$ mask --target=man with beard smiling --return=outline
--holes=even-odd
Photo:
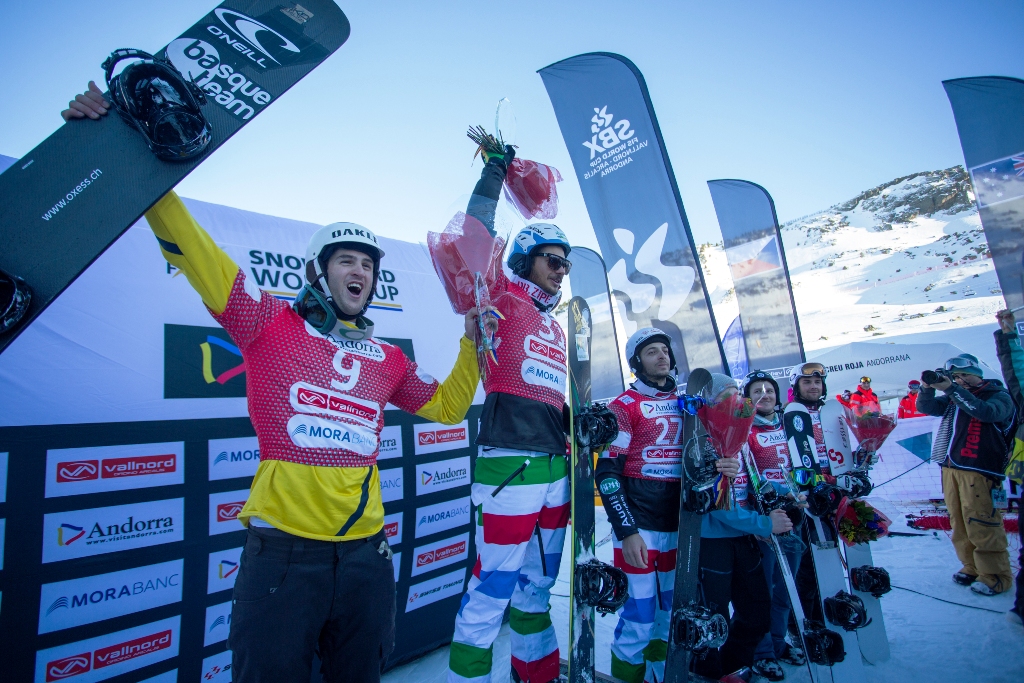
[[[233,593],[229,647],[232,652],[232,677],[236,682],[309,682],[314,651],[319,651],[323,681],[377,681],[394,643],[395,587],[392,557],[383,528],[383,506],[376,458],[387,403],[435,422],[455,424],[465,419],[479,379],[473,336],[477,325],[475,309],[466,314],[458,359],[448,379],[441,384],[425,373],[397,347],[373,337],[373,322],[364,316],[374,292],[384,253],[372,231],[353,223],[333,223],[313,233],[306,251],[306,285],[291,305],[260,289],[196,222],[172,190],[145,214],[165,259],[181,271],[240,350],[246,367],[248,412],[259,442],[261,460],[247,501],[237,519],[249,529]],[[77,97],[63,117],[99,119],[109,108],[92,82],[90,91]]]
[[[494,340],[498,363],[489,358],[484,386],[486,394],[477,442],[480,451],[475,465],[472,499],[479,512],[476,533],[477,561],[457,616],[449,663],[449,683],[483,682],[491,676],[493,643],[499,631],[506,606],[511,602],[511,651],[513,680],[546,683],[559,678],[558,644],[549,614],[550,591],[557,577],[569,513],[569,492],[565,408],[567,365],[565,334],[550,312],[560,301],[562,280],[570,271],[568,239],[556,225],[535,222],[519,232],[514,239],[506,270],[500,272],[489,294],[501,317]],[[484,153],[485,165],[465,213],[481,222],[494,237],[494,214],[514,149],[506,147],[503,154]]]

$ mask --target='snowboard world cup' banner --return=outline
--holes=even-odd
[[[607,268],[609,282],[628,336],[639,327],[656,326],[669,333],[676,345],[681,377],[685,377],[690,367],[704,367],[713,371],[725,367],[717,330],[685,213],[647,88],[641,73],[627,58],[611,53],[590,53],[563,60],[540,70],[577,175]]]
[[[143,220],[123,235],[0,355],[0,554],[0,681],[32,681],[207,682],[232,680],[227,640],[231,625],[231,592],[241,566],[245,532],[237,520],[262,455],[246,407],[246,369],[238,349],[210,316],[187,280],[163,260],[151,230]],[[430,423],[389,407],[384,412],[385,428],[374,440],[385,512],[384,529],[393,550],[398,602],[396,644],[391,665],[448,641],[475,551],[469,493],[480,407],[474,406],[465,420],[455,426]],[[464,322],[453,313],[421,245],[380,238],[387,256],[369,313],[382,340],[398,346],[426,372],[443,379],[455,362]],[[190,212],[242,269],[271,295],[291,300],[299,287],[306,241],[318,226],[187,200]],[[354,417],[379,407],[353,403],[337,392],[301,386],[290,399],[311,440],[327,438],[304,408],[315,405]],[[377,342],[349,349],[354,355],[380,352]]]

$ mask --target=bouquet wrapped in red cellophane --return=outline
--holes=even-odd
[[[509,198],[522,216],[528,220],[532,218],[552,219],[557,215],[558,201],[556,183],[563,180],[557,169],[531,160],[515,158],[509,167],[505,182]]]
[[[835,520],[839,535],[848,546],[873,541],[888,535],[891,520],[864,500],[843,498],[839,505]]]
[[[428,247],[435,270],[442,283],[454,311],[462,316],[474,307],[480,312],[475,337],[479,367],[482,379],[487,379],[489,363],[498,364],[493,341],[496,325],[493,319],[502,317],[498,311],[489,312],[493,308],[490,295],[500,276],[501,262],[505,242],[500,238],[493,237],[479,220],[460,211],[449,223],[442,233],[428,232]]]
[[[859,414],[855,408],[845,407],[846,420],[858,442],[859,448],[868,453],[874,453],[878,451],[886,439],[895,428],[897,420],[894,414],[871,411]]]
[[[493,237],[479,220],[460,211],[450,221],[442,233],[428,232],[427,245],[436,272],[444,287],[453,309],[458,314],[463,315],[477,304],[477,272],[481,275],[483,285],[489,293],[498,281],[505,241],[499,237]]]
[[[734,392],[715,402],[709,402],[699,408],[697,414],[706,431],[717,454],[724,458],[733,458],[737,457],[750,432],[754,417],[754,407],[750,399]],[[731,505],[730,486],[728,478],[721,475],[715,484],[717,505],[718,509],[729,509]]]
[[[506,189],[506,197],[526,220],[537,218],[549,220],[557,216],[558,202],[556,183],[563,181],[558,169],[538,162],[517,157],[508,166],[504,185]],[[491,154],[506,155],[508,145],[500,129],[494,134],[488,133],[481,125],[469,129],[467,136],[478,144],[477,153],[485,157]]]

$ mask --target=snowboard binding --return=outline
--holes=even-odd
[[[824,483],[819,483],[807,493],[807,508],[811,515],[821,518],[833,515],[838,511],[841,502],[845,496],[844,491],[834,484]]]
[[[807,649],[806,654],[809,661],[820,666],[831,666],[844,660],[846,654],[841,634],[827,628],[820,622],[812,620],[805,620],[803,638]]]
[[[866,472],[862,471],[854,470],[844,474],[838,475],[836,483],[837,487],[845,491],[847,496],[851,498],[862,498],[868,496],[873,489],[873,485]]]
[[[685,510],[698,514],[706,514],[714,508],[715,500],[714,484],[719,476],[715,464],[719,457],[708,438],[692,438],[687,442],[682,454],[682,503]]]
[[[579,449],[586,452],[597,450],[615,439],[618,432],[618,423],[614,413],[601,403],[595,403],[574,415],[575,438]]]
[[[32,298],[32,290],[23,279],[0,270],[0,333],[13,329],[22,318],[28,309]]]
[[[585,563],[578,564],[574,571],[574,593],[582,604],[593,607],[603,615],[616,612],[624,606],[628,597],[628,579],[624,571],[595,559],[591,559]]]
[[[151,152],[159,158],[168,161],[184,161],[202,155],[212,140],[212,128],[200,108],[206,103],[205,94],[199,86],[183,77],[170,61],[136,49],[120,49],[115,51],[102,63],[112,105],[126,122],[142,134]],[[127,59],[139,60],[129,65],[116,76],[112,74],[117,64]]]
[[[867,614],[866,609],[861,598],[842,590],[835,594],[837,595],[823,599],[825,617],[829,622],[842,628],[847,631],[853,631],[868,625],[871,621]]]
[[[877,598],[891,591],[891,582],[889,574],[884,568],[867,565],[850,569],[850,577],[853,588],[858,591],[868,593]]]
[[[681,609],[672,615],[671,636],[674,645],[683,649],[699,653],[709,649],[718,649],[724,644],[728,637],[729,628],[728,623],[722,615],[711,612],[708,608],[696,605]]]

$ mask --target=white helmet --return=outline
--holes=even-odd
[[[380,266],[380,262],[384,254],[374,233],[363,226],[354,223],[340,222],[328,225],[316,231],[310,238],[306,251],[306,276],[307,282],[325,296],[329,302],[333,302],[330,290],[321,281],[326,282],[325,259],[321,258],[328,250],[327,248],[334,245],[343,246],[367,253],[374,261],[373,281],[371,287],[375,287]],[[368,297],[362,313],[366,311],[372,296],[372,291]]]
[[[635,374],[643,370],[639,355],[643,348],[650,343],[657,342],[664,343],[669,351],[670,369],[676,369],[676,361],[672,350],[671,339],[668,334],[659,328],[649,327],[639,329],[630,336],[626,344],[626,355],[628,364]]]
[[[372,336],[373,324],[363,317],[372,300],[380,269],[380,262],[384,254],[374,233],[363,226],[353,223],[342,222],[331,224],[317,230],[310,238],[306,251],[305,272],[307,283],[297,296],[293,308],[311,325],[322,334],[333,334],[354,339]],[[340,311],[334,302],[329,288],[326,284],[326,256],[330,255],[332,246],[339,246],[364,252],[373,259],[374,265],[370,291],[353,329],[339,320]]]

